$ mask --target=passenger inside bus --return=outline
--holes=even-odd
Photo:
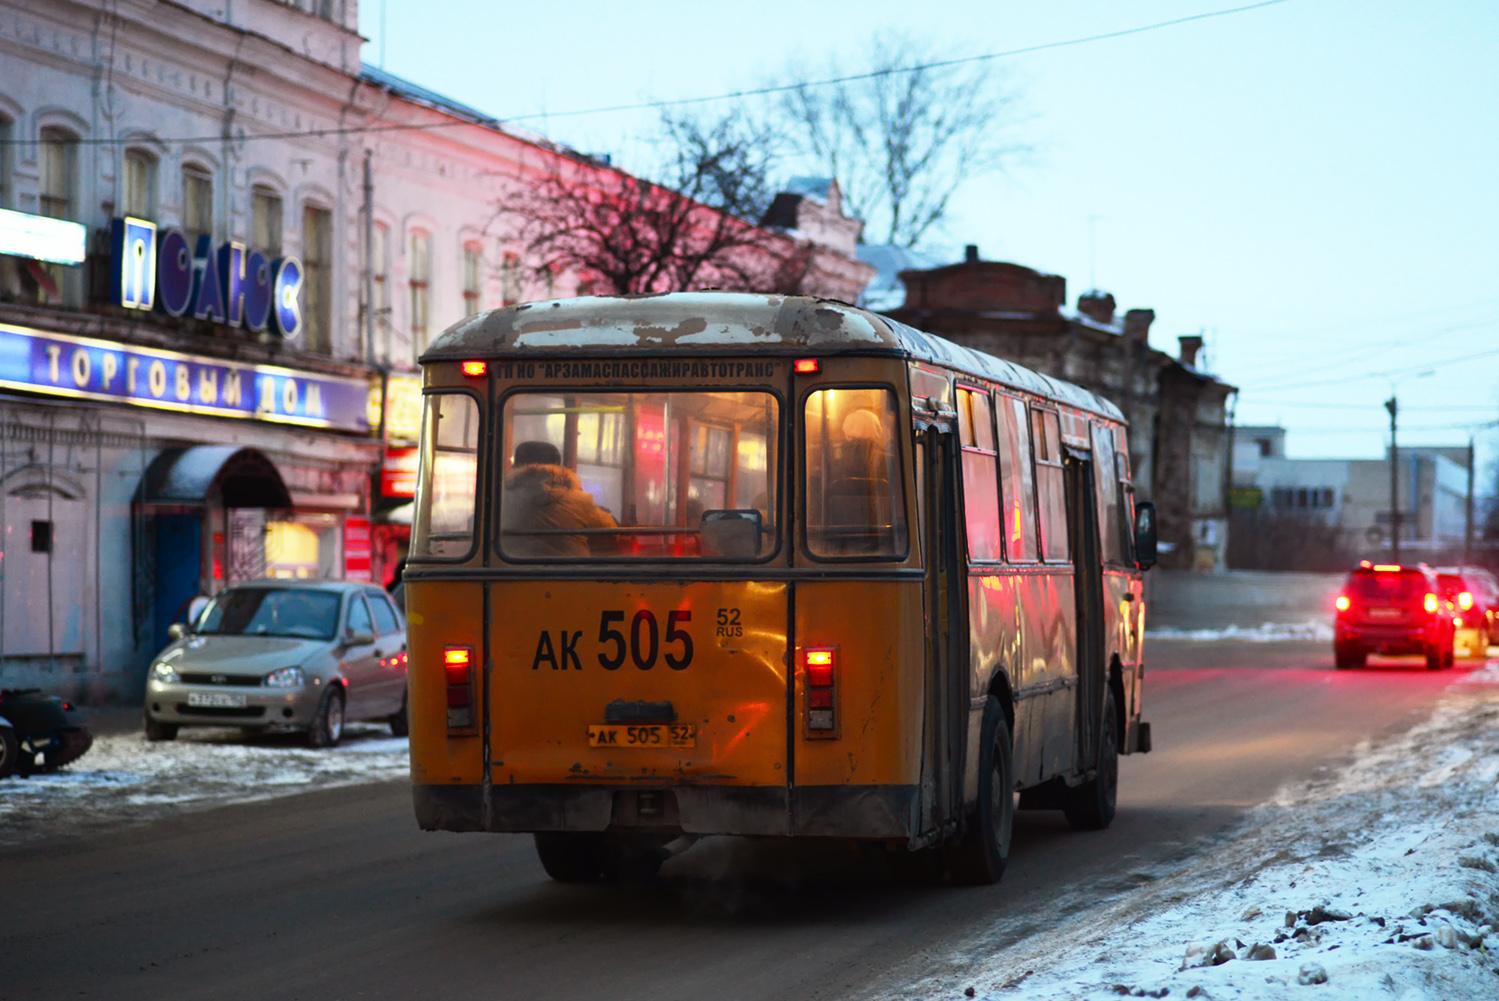
[[[526,441],[516,445],[511,472],[505,478],[501,520],[508,555],[526,558],[567,557],[575,558],[611,553],[615,550],[616,537],[606,532],[596,534],[585,530],[615,529],[618,524],[609,513],[597,505],[590,494],[583,490],[577,474],[563,465],[560,450],[548,441]]]

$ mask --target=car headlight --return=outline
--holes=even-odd
[[[299,667],[290,667],[273,672],[265,677],[264,684],[268,687],[276,687],[287,688],[300,687],[305,684],[305,676],[303,670]]]
[[[165,684],[179,683],[180,679],[177,671],[170,664],[163,662],[156,662],[151,669],[151,680]]]

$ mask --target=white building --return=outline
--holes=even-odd
[[[503,186],[536,175],[562,151],[411,84],[361,66],[356,0],[125,0],[109,5],[61,0],[0,0],[0,316],[0,512],[5,539],[0,567],[0,680],[87,698],[137,699],[147,663],[191,597],[262,573],[383,579],[401,553],[403,529],[389,513],[408,497],[419,394],[414,360],[428,339],[468,313],[576,289],[572,275],[534,281],[494,210]],[[853,301],[873,271],[837,249],[815,246],[824,293]]]

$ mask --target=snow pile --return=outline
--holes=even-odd
[[[1333,777],[1288,790],[1248,815],[1238,834],[1157,881],[1002,950],[981,939],[967,944],[950,960],[956,972],[933,976],[899,995],[912,998],[1089,999],[1128,997],[1204,998],[1214,1001],[1316,997],[1331,1001],[1389,998],[1399,1001],[1499,998],[1499,677],[1498,661],[1456,683],[1430,719],[1386,746],[1362,749],[1355,764]]]
[[[1331,622],[1318,620],[1298,623],[1265,623],[1255,626],[1244,626],[1232,625],[1218,628],[1186,629],[1167,627],[1146,630],[1146,638],[1151,639],[1208,642],[1227,640],[1258,642],[1313,641],[1331,644],[1334,638],[1334,631]]]
[[[350,724],[340,747],[329,750],[311,750],[299,734],[247,736],[238,730],[210,728],[186,730],[173,742],[149,743],[139,733],[99,736],[84,757],[58,773],[0,780],[0,846],[112,827],[120,823],[149,820],[174,812],[268,799],[323,788],[409,777],[408,738],[391,738],[385,726]]]

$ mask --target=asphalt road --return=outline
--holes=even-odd
[[[265,998],[585,998],[606,1001],[870,996],[929,971],[959,942],[980,932],[991,951],[1046,928],[1047,922],[1138,886],[1211,845],[1243,812],[1289,782],[1343,762],[1360,741],[1398,733],[1418,720],[1465,667],[1430,673],[1410,662],[1337,673],[1326,645],[1162,642],[1152,645],[1145,693],[1157,751],[1123,760],[1119,817],[1105,833],[1073,834],[1058,813],[1021,813],[1009,871],[1000,885],[981,889],[896,883],[878,860],[810,846],[782,847],[715,838],[671,861],[653,885],[567,887],[547,881],[525,837],[423,833],[416,830],[404,784],[357,787],[193,814],[71,841],[0,851],[0,999]]]

